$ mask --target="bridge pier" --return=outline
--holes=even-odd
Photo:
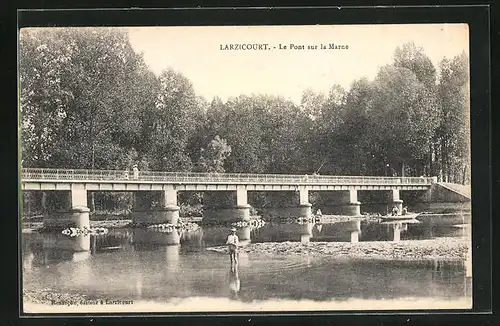
[[[337,207],[336,214],[351,216],[356,216],[360,215],[360,207],[361,203],[357,199],[357,189],[350,189],[348,190],[342,190],[334,191],[336,199]]]
[[[309,201],[309,190],[306,186],[303,186],[299,187],[299,217],[304,217],[309,218],[312,214],[312,205]]]
[[[84,184],[75,184],[77,183],[71,185],[71,189],[69,192],[65,191],[54,191],[53,193],[49,194],[44,193],[42,197],[42,204],[43,208],[46,213],[44,213],[43,224],[46,229],[62,229],[71,227],[82,228],[90,228],[90,218],[89,216],[90,210],[87,206],[87,191]],[[55,206],[60,206],[58,210],[53,212],[47,211],[47,202],[60,202]],[[65,196],[62,201],[64,203],[61,208],[61,200],[60,196]]]
[[[398,189],[392,189],[389,193],[388,198],[389,212],[391,211],[393,206],[396,206],[400,214],[402,214],[401,213],[403,206],[403,202],[400,198],[400,190]]]
[[[319,196],[317,199],[316,204],[321,210],[323,214],[330,215],[328,214],[337,215],[356,216],[360,215],[361,210],[360,209],[361,204],[358,200],[358,191],[355,189],[342,189],[344,190],[321,191]]]
[[[309,201],[309,186],[296,186],[293,191],[288,190],[283,192],[277,191],[271,191],[269,197],[273,199],[270,206],[262,208],[263,212],[262,213],[263,217],[270,218],[310,218],[312,214],[312,205]]]
[[[249,221],[250,219],[250,207],[251,207],[248,203],[248,195],[246,187],[242,185],[238,185],[240,186],[237,186],[236,196],[236,200],[237,204],[235,208],[236,210],[236,216],[238,220],[243,221]]]
[[[134,210],[132,213],[132,218],[133,222],[141,224],[161,224],[168,223],[176,225],[179,219],[179,207],[177,204],[177,191],[173,185],[165,185],[163,191],[140,191],[134,192]]]
[[[206,221],[231,222],[246,221],[250,220],[250,206],[248,203],[248,197],[247,190],[245,185],[238,185],[235,191],[217,191],[212,194],[206,193],[204,194],[203,215],[203,220]],[[237,205],[233,205],[235,201]]]
[[[344,215],[355,216],[360,215],[360,207],[361,203],[357,200],[357,190],[355,189],[351,189],[343,192],[342,213]]]

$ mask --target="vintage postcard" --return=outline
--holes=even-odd
[[[28,27],[19,30],[19,71],[22,210],[21,259],[22,312],[27,313],[267,312],[304,311],[370,311],[472,308],[471,185],[470,128],[469,33],[468,24],[380,24],[368,25],[141,27]]]

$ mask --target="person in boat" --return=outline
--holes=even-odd
[[[234,228],[231,228],[231,233],[227,238],[226,244],[228,245],[229,253],[230,257],[231,265],[236,264],[237,264],[237,257],[239,241],[238,237],[236,234],[236,228],[232,227]]]
[[[322,213],[320,209],[319,208],[316,212],[316,216],[319,217],[323,216],[322,215]]]
[[[398,215],[399,211],[397,207],[395,206],[393,206],[392,211],[392,215],[394,216]]]
[[[407,206],[404,206],[402,210],[402,215],[407,215]]]

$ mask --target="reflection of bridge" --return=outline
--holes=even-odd
[[[337,196],[336,202],[342,209],[340,213],[347,215],[360,215],[360,207],[357,192],[361,190],[386,191],[388,203],[397,206],[401,209],[400,190],[427,190],[436,182],[436,178],[352,176],[295,175],[273,174],[196,173],[188,172],[158,172],[142,171],[137,175],[130,174],[126,171],[116,170],[80,170],[58,169],[40,169],[24,168],[21,177],[22,190],[58,191],[60,197],[64,191],[67,195],[67,208],[79,208],[74,214],[88,214],[87,191],[129,191],[135,194],[134,210],[149,213],[136,215],[134,219],[141,222],[160,223],[169,222],[176,223],[179,213],[177,198],[178,191],[231,191],[236,193],[236,202],[233,207],[225,212],[219,211],[216,216],[220,218],[229,217],[244,220],[249,219],[248,191],[293,191],[299,194],[299,204],[290,214],[297,216],[310,216],[312,206],[309,202],[309,191],[330,191]],[[158,206],[152,210],[151,201],[157,202]]]

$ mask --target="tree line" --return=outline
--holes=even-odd
[[[240,95],[224,101],[219,98],[206,99],[198,95],[189,79],[173,69],[167,69],[156,75],[150,70],[141,54],[133,51],[126,30],[112,28],[21,29],[19,46],[21,154],[22,167],[80,168],[85,169],[126,169],[137,163],[140,170],[263,173],[297,173],[301,174],[438,176],[440,180],[459,183],[470,183],[469,114],[469,84],[468,57],[463,53],[451,58],[443,58],[436,68],[423,50],[411,42],[395,49],[393,62],[380,68],[375,78],[354,80],[348,89],[344,89],[333,81],[328,95],[305,89],[300,104],[272,94]]]

